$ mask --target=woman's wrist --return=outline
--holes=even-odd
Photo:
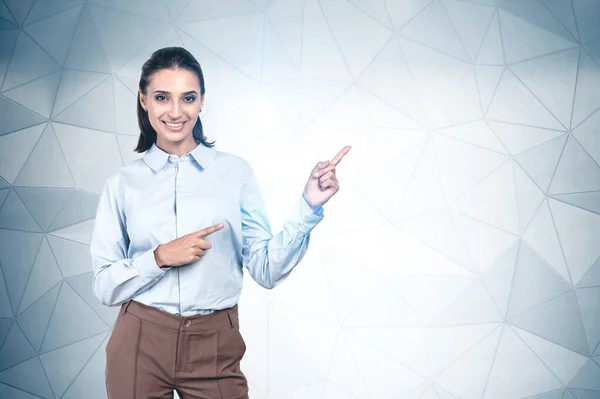
[[[154,254],[155,261],[158,267],[161,268],[165,267],[165,265],[162,259],[161,254],[161,248],[162,244],[153,250]]]

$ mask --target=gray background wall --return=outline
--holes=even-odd
[[[332,156],[347,143],[354,146],[337,171],[343,189],[326,206],[326,218],[314,232],[309,254],[285,284],[267,293],[248,278],[240,304],[242,331],[249,347],[242,365],[250,381],[252,398],[497,399],[533,397],[541,399],[588,399],[600,397],[600,39],[600,2],[593,0],[145,0],[1,0],[0,15],[0,398],[104,398],[104,349],[117,309],[103,308],[91,293],[89,245],[99,193],[108,174],[137,157],[132,151],[136,141],[135,99],[141,64],[159,47],[177,45],[187,47],[204,67],[208,92],[203,119],[207,135],[221,149],[245,157],[257,171],[275,233],[295,202],[314,163]]]

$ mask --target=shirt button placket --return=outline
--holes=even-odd
[[[179,238],[179,233],[180,229],[179,227],[178,208],[177,204],[178,196],[179,172],[179,161],[175,156],[170,156],[170,160],[174,163],[175,171],[174,194],[174,202],[175,224],[175,234],[176,238]],[[182,307],[181,304],[181,288],[180,271],[177,267],[177,274],[178,296],[178,308],[180,314]]]

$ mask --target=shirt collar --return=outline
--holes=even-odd
[[[170,155],[161,149],[154,142],[151,147],[146,152],[143,157],[146,164],[156,172],[162,169],[168,160]],[[207,169],[210,165],[216,156],[216,150],[212,147],[208,147],[202,144],[199,144],[189,153],[203,169]]]

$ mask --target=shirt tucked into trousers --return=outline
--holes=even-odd
[[[193,151],[180,157],[168,154],[154,144],[141,158],[121,168],[107,179],[100,197],[90,249],[93,269],[93,291],[104,305],[123,307],[116,322],[107,349],[107,390],[111,392],[111,381],[124,381],[119,375],[126,372],[137,374],[130,381],[135,396],[114,393],[109,399],[163,397],[170,396],[144,396],[142,385],[151,380],[163,385],[170,381],[170,390],[185,386],[185,378],[207,384],[188,394],[188,398],[224,399],[243,398],[248,389],[238,364],[245,351],[245,344],[239,332],[237,305],[241,292],[244,268],[260,286],[270,289],[283,282],[307,251],[312,230],[323,218],[323,208],[312,209],[301,196],[284,222],[282,231],[273,236],[255,173],[249,164],[240,157],[199,144]],[[205,238],[213,245],[199,261],[179,267],[158,268],[153,251],[161,244],[218,223],[224,223],[224,228]],[[156,375],[168,371],[169,363],[164,356],[172,356],[175,373],[188,373],[188,377],[168,379],[165,375]],[[218,370],[227,372],[207,377],[205,361],[212,356]],[[158,362],[164,371],[146,369],[144,365]],[[146,316],[169,321],[162,324],[146,320]],[[124,362],[123,350],[134,358]],[[214,325],[204,320],[219,320]],[[185,361],[186,357],[201,361]],[[202,329],[208,325],[213,325],[212,329]],[[170,347],[174,353],[166,355]]]

